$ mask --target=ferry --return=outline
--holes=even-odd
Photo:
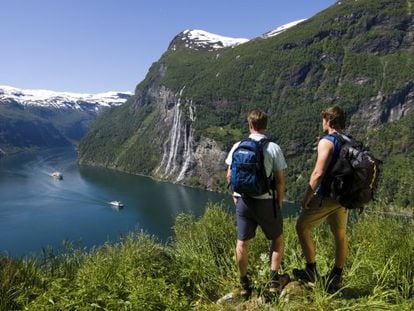
[[[119,208],[121,208],[125,205],[120,201],[112,201],[108,203],[113,206]]]
[[[63,178],[63,177],[62,173],[61,173],[57,171],[53,172],[51,175],[54,179],[58,180],[62,180]]]

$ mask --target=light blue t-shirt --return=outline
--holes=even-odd
[[[273,172],[286,169],[287,165],[282,151],[280,147],[274,142],[270,142],[265,146],[264,153],[264,164],[267,176],[269,177]],[[233,153],[238,146],[239,146],[240,142],[236,142],[231,149],[225,161],[228,166],[231,166]],[[250,134],[248,138],[258,141],[267,137],[263,134]],[[273,197],[269,194],[262,194],[264,195],[253,197],[259,199],[268,199]],[[235,196],[239,196],[241,195],[235,192],[233,195]]]

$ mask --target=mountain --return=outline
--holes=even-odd
[[[188,49],[193,49],[197,51],[204,50],[210,51],[218,50],[224,48],[233,48],[241,44],[245,43],[249,41],[249,39],[241,38],[235,38],[227,37],[216,34],[210,33],[206,31],[202,30],[195,30],[197,29],[189,30],[187,29],[179,34],[174,38],[170,44],[168,49],[170,50],[176,51],[178,48],[183,46]],[[281,26],[277,28],[262,35],[262,38],[267,38],[275,36],[300,23],[306,20],[302,19]]]
[[[118,106],[124,103],[132,94],[125,92],[110,92],[94,94],[85,94],[65,92],[58,92],[47,90],[42,90],[20,89],[8,86],[4,86],[0,85],[0,104],[5,104],[14,102],[27,107],[40,107],[52,109],[74,109],[87,112],[98,111],[104,108]]]
[[[232,38],[210,33],[202,30],[185,30],[174,38],[174,39],[170,45],[170,49],[175,50],[177,49],[177,46],[184,45],[187,49],[202,50],[206,50],[211,51],[223,48],[234,47],[238,45],[242,44],[248,41],[248,39],[240,38]]]
[[[97,94],[81,94],[43,90],[30,90],[20,89],[8,86],[0,86],[0,156],[6,154],[32,148],[64,146],[77,143],[85,134],[90,123],[102,111],[123,104],[132,94],[112,92]]]
[[[224,158],[234,142],[247,135],[246,114],[253,108],[263,109],[270,114],[268,136],[280,144],[287,158],[287,194],[289,199],[300,199],[315,161],[315,145],[321,133],[320,111],[327,106],[338,105],[348,113],[348,132],[369,147],[384,161],[383,176],[378,196],[385,204],[413,205],[414,181],[414,18],[412,1],[345,0],[338,2],[313,17],[297,23],[281,32],[276,30],[244,42],[236,40],[237,44],[213,48],[215,39],[203,48],[196,48],[200,38],[183,32],[175,37],[159,60],[151,66],[146,77],[137,87],[134,95],[126,104],[104,113],[97,119],[80,145],[79,162],[103,166],[133,173],[149,175],[159,179],[215,190],[225,190],[224,173]]]

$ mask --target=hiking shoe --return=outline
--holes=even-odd
[[[331,272],[331,273],[327,275],[322,277],[322,283],[325,287],[326,291],[331,294],[341,289],[342,287],[342,276]]]
[[[269,292],[272,293],[280,293],[285,286],[290,282],[290,276],[287,274],[278,274],[277,276],[270,281],[269,288]]]
[[[314,285],[315,282],[318,275],[317,271],[305,268],[306,269],[293,269],[293,274],[296,279],[301,280],[308,283],[312,283],[309,285]]]
[[[249,299],[252,293],[251,278],[250,274],[246,274],[246,276],[240,278],[240,283],[241,287],[240,296],[247,300],[248,299]]]

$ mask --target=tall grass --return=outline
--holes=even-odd
[[[345,288],[335,294],[327,294],[319,284],[305,295],[294,297],[288,301],[276,298],[243,302],[239,306],[214,304],[218,298],[231,291],[238,285],[238,273],[234,258],[234,250],[236,235],[234,216],[218,205],[209,205],[203,217],[197,219],[190,215],[184,214],[176,218],[174,241],[164,245],[155,238],[143,233],[136,233],[124,238],[117,244],[108,244],[87,252],[68,245],[65,254],[56,255],[50,250],[45,250],[43,258],[18,259],[2,258],[0,262],[0,309],[57,310],[227,310],[239,308],[249,310],[271,310],[276,309],[299,310],[414,310],[414,233],[413,220],[402,221],[369,214],[358,217],[349,223],[349,256],[344,273]],[[269,243],[259,229],[250,251],[249,269],[252,273],[256,292],[265,296],[269,270],[268,257]],[[294,267],[301,267],[304,263],[294,228],[295,218],[285,220],[284,229],[286,252],[281,269],[289,274]],[[328,228],[323,226],[314,232],[318,266],[322,275],[332,268],[334,252],[333,240]]]

